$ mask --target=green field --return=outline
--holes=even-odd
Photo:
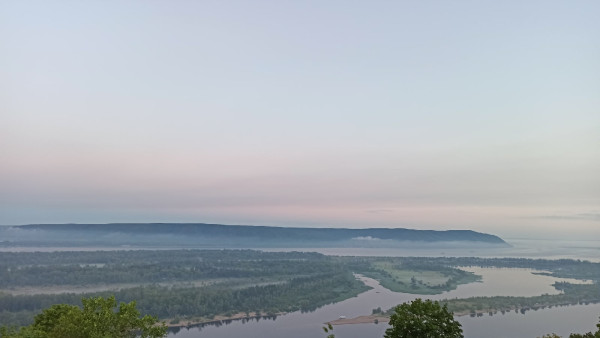
[[[437,294],[454,289],[459,285],[479,281],[480,277],[472,273],[455,268],[446,267],[424,268],[419,268],[412,266],[406,266],[396,261],[383,260],[373,262],[371,266],[371,270],[365,272],[366,275],[379,281],[381,285],[393,291],[417,294]]]

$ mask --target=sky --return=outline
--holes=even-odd
[[[600,1],[134,1],[5,1],[0,2],[0,225],[39,223],[199,222],[231,224],[364,228],[369,227],[401,227],[419,229],[468,229],[517,238],[589,238],[600,233]]]

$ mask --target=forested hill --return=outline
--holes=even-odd
[[[94,240],[99,241],[105,240],[113,244],[138,244],[154,240],[166,245],[195,243],[201,245],[232,247],[290,246],[295,247],[317,246],[322,247],[334,246],[353,247],[391,247],[408,242],[432,243],[447,242],[459,242],[469,244],[496,245],[507,245],[502,239],[494,235],[467,230],[453,230],[441,231],[398,228],[379,228],[357,229],[333,228],[309,228],[209,224],[199,223],[114,223],[110,224],[36,224],[13,227],[15,229],[44,233],[50,236],[57,235],[64,239]]]

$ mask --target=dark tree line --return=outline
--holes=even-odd
[[[326,271],[333,265],[332,261],[325,256],[313,253],[273,253],[245,250],[186,250],[168,251],[124,251],[80,252],[28,253],[0,253],[0,288],[27,286],[71,285],[83,285],[117,283],[153,283],[223,278],[255,278],[309,275]]]
[[[108,296],[113,293],[117,300],[127,302],[135,300],[141,313],[157,315],[161,318],[190,317],[210,318],[216,315],[229,315],[240,312],[258,312],[269,315],[298,310],[309,311],[326,304],[339,301],[356,295],[369,289],[349,272],[337,269],[330,272],[312,276],[295,278],[286,283],[248,287],[239,289],[225,288],[219,285],[187,288],[150,286],[134,287],[112,293],[104,292],[89,294],[14,295],[0,294],[0,322],[21,325],[29,324],[34,314],[54,304],[60,303],[74,305],[79,303],[82,296]]]
[[[213,316],[243,312],[259,312],[266,314],[299,310],[310,310],[321,305],[351,297],[367,288],[353,277],[353,272],[376,277],[385,285],[386,279],[393,279],[384,270],[377,268],[377,262],[385,261],[401,269],[438,271],[449,277],[447,285],[427,286],[433,290],[450,288],[473,277],[455,267],[462,266],[529,268],[543,270],[554,276],[600,280],[600,264],[576,260],[556,260],[505,258],[478,258],[474,257],[452,258],[404,257],[332,257],[314,253],[288,252],[263,252],[251,250],[134,250],[124,251],[25,253],[0,252],[0,289],[7,290],[24,286],[30,287],[127,283],[138,285],[114,293],[118,300],[127,302],[136,300],[142,313],[158,315],[162,318],[195,317],[209,318]],[[28,324],[35,313],[54,304],[79,304],[82,294],[58,294],[19,296],[0,292],[0,323]],[[453,311],[499,309],[507,304],[529,306],[543,300],[546,304],[564,302],[591,302],[599,299],[597,285],[585,286],[557,283],[556,287],[565,291],[562,299],[552,295],[547,299],[525,299],[507,298],[477,299],[464,303],[448,304]],[[84,296],[107,296],[113,293],[101,292]],[[192,287],[192,281],[201,281],[204,286]]]

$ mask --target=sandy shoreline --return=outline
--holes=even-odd
[[[354,324],[358,324],[375,323],[376,319],[379,323],[383,323],[387,324],[389,321],[389,316],[379,315],[366,315],[352,318],[342,318],[327,322],[324,324],[341,325]],[[474,314],[469,311],[455,312],[453,316],[458,317],[465,316]],[[498,312],[495,310],[483,310],[473,313],[476,315],[488,314],[490,312]],[[513,306],[512,310],[504,310],[507,311],[511,311],[517,309]]]
[[[390,318],[385,316],[379,315],[369,315],[367,316],[361,316],[353,318],[342,318],[332,321],[326,323],[334,325],[359,324],[374,323],[377,321],[379,323],[388,323]]]

